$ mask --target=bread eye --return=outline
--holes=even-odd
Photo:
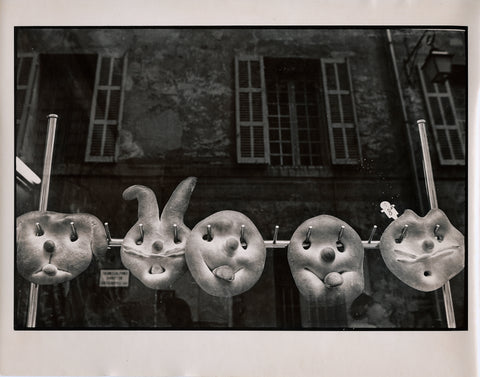
[[[173,233],[174,243],[177,244],[181,243],[182,242],[180,238],[179,239],[178,228],[177,224],[173,224]]]
[[[207,227],[207,233],[201,238],[206,241],[211,242],[213,238],[212,235],[211,229],[211,225],[208,224]]]
[[[246,249],[248,245],[245,239],[245,225],[241,225],[240,240],[241,245],[243,249]]]
[[[138,226],[139,228],[140,236],[138,240],[136,242],[137,245],[139,245],[143,244],[144,236],[144,231],[143,224],[139,224]]]
[[[70,222],[71,233],[70,238],[72,242],[76,242],[74,241],[78,240],[78,235],[74,222]]]
[[[39,223],[37,223],[39,222],[35,223],[35,235],[37,236],[41,236],[45,233],[44,232]]]
[[[444,237],[442,233],[441,235],[440,229],[440,225],[438,224],[436,224],[434,230],[434,235],[438,242],[442,242]]]
[[[340,252],[344,252],[345,248],[343,243],[341,241],[337,241],[336,244],[337,250]]]
[[[306,250],[310,249],[311,243],[310,239],[312,230],[312,226],[308,226],[308,227],[305,239],[302,244],[303,248]]]

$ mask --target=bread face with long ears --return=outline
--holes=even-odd
[[[187,241],[186,252],[186,259],[190,272],[197,283],[204,291],[213,296],[222,297],[231,297],[242,293],[250,289],[258,280],[263,272],[266,256],[266,249],[261,235],[251,220],[240,212],[225,210],[216,213],[199,222],[193,229]]]
[[[107,239],[103,225],[98,218],[89,214],[66,214],[49,211],[43,212],[35,211],[24,214],[18,217],[16,222],[17,242],[16,259],[18,272],[30,282],[43,285],[59,284],[74,279],[89,266],[93,255],[99,258],[104,258],[108,245]]]
[[[156,196],[150,188],[139,185],[130,186],[123,193],[123,199],[128,200],[138,199],[138,220],[124,237],[121,248],[121,260],[125,267],[146,286],[152,289],[167,289],[186,271],[185,254],[185,246],[190,230],[184,223],[184,215],[188,207],[191,196],[197,181],[196,177],[189,177],[181,182],[176,188],[169,199],[160,216]]]
[[[349,305],[352,301],[362,293],[364,287],[363,264],[364,251],[360,237],[353,228],[343,221],[335,217],[327,215],[320,215],[306,221],[299,226],[292,236],[288,249],[287,257],[294,280],[300,292],[308,301],[328,306],[345,304]]]
[[[397,219],[388,226],[381,236],[379,247],[384,261],[387,267],[396,277],[409,286],[420,291],[429,292],[439,288],[456,275],[464,268],[464,237],[451,223],[443,211],[439,209],[431,209],[424,218],[419,216],[413,211],[408,209]]]

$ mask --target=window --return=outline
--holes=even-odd
[[[15,111],[15,117],[17,136],[17,154],[22,155],[22,147],[28,122],[34,110],[33,107],[35,103],[35,93],[34,89],[38,80],[38,54],[34,53],[26,53],[22,54],[18,54],[16,61],[16,88]]]
[[[16,60],[16,91],[15,100],[16,154],[27,162],[32,163],[43,159],[44,149],[46,115],[53,113],[58,114],[60,126],[56,131],[55,163],[79,163],[84,161],[105,162],[115,161],[116,141],[122,121],[123,103],[123,90],[126,72],[126,57],[101,56],[96,54],[52,54],[18,53]],[[22,147],[30,140],[35,140],[28,149]]]
[[[358,164],[361,160],[361,154],[348,60],[342,59],[306,59],[292,58],[242,57],[236,59],[236,88],[237,158],[239,163],[262,163],[280,166],[321,166],[327,164],[330,149],[331,164]]]
[[[318,71],[318,61],[301,59],[266,59],[266,78],[270,155],[271,165],[322,165],[322,146],[321,123],[319,106]]]
[[[465,165],[465,146],[463,130],[463,121],[458,118],[449,81],[448,80],[443,83],[433,83],[426,79],[420,66],[418,66],[418,70],[428,114],[432,128],[439,160],[442,165]]]
[[[264,141],[268,140],[268,124],[265,115],[265,84],[263,64],[263,60],[255,57],[251,58],[246,57],[235,61],[236,75],[236,113],[237,135],[237,154],[238,162],[251,163],[270,163],[268,143]]]
[[[336,59],[322,59],[322,65],[324,93],[327,111],[327,116],[331,150],[332,162],[340,164],[357,164],[361,159],[361,152],[360,148],[356,115],[354,104],[351,78],[348,60],[343,61]]]
[[[105,56],[98,55],[94,87],[94,92],[92,101],[85,161],[111,162],[115,159],[116,138],[122,122],[123,104],[124,90],[123,90],[126,73],[126,68],[127,56],[122,58]]]

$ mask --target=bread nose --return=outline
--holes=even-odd
[[[158,240],[156,240],[153,244],[152,246],[154,254],[155,253],[159,253],[163,250],[163,246],[164,246],[162,241]]]
[[[428,240],[424,240],[422,244],[422,247],[425,252],[430,252],[434,248],[434,244],[433,241],[426,239]]]
[[[321,257],[322,261],[329,263],[333,262],[335,259],[335,252],[333,248],[329,247],[326,247],[321,250]]]
[[[233,238],[229,238],[225,243],[225,248],[224,248],[227,255],[232,256],[235,252],[237,249],[239,245],[239,241],[237,239]]]
[[[45,251],[49,253],[53,253],[55,250],[55,245],[54,241],[50,240],[46,240],[43,246],[43,247]]]

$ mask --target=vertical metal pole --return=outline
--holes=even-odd
[[[438,205],[433,175],[427,137],[425,121],[423,118],[417,121],[419,129],[422,150],[424,174],[426,184],[427,194],[431,208],[438,208]],[[448,328],[456,328],[456,324],[449,281],[448,280],[442,288]]]
[[[158,298],[159,294],[158,290],[155,290],[154,299],[154,319],[153,324],[154,322],[154,328],[156,328],[158,323],[157,321],[158,313]]]
[[[47,137],[46,142],[44,162],[42,179],[39,206],[39,211],[46,211],[47,207],[49,191],[54,143],[56,128],[56,124],[58,116],[54,114],[47,115],[48,122]],[[26,327],[30,328],[34,328],[36,324],[36,319],[38,299],[38,284],[31,283],[30,288],[28,308],[27,321]]]
[[[407,138],[409,145],[408,149],[409,155],[409,159],[414,177],[415,186],[419,203],[420,208],[423,212],[424,206],[421,189],[419,181],[419,176],[414,152],[413,147],[412,134],[410,128],[410,124],[408,118],[406,106],[401,83],[399,71],[397,65],[397,60],[391,32],[389,28],[386,31],[388,43],[390,50],[390,54],[392,62],[398,94],[398,99],[399,97],[402,113],[402,118],[405,129],[407,134]]]

